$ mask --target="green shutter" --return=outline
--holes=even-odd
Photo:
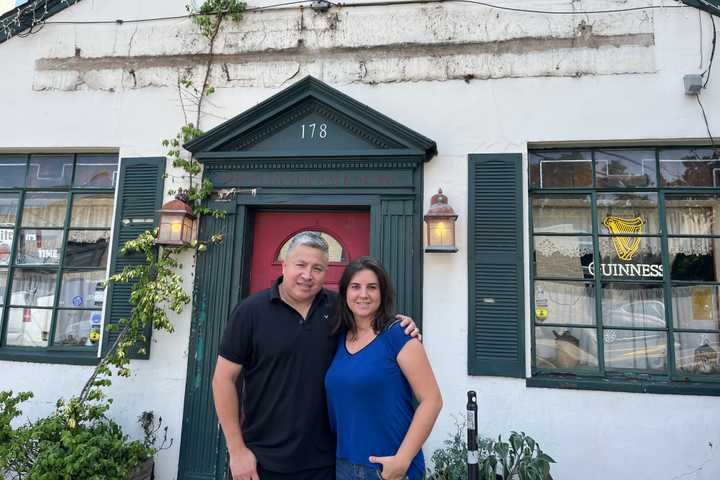
[[[158,211],[161,207],[163,196],[165,157],[148,157],[146,158],[121,158],[118,185],[118,190],[113,237],[110,274],[121,272],[125,266],[142,264],[146,261],[142,254],[122,255],[119,249],[129,240],[135,239],[141,233],[158,225]],[[103,342],[103,355],[112,346],[119,332],[109,332],[107,326],[117,324],[122,318],[129,318],[132,310],[129,301],[132,283],[110,285],[107,293],[108,305],[105,316],[105,326]],[[145,330],[146,342],[144,355],[133,353],[133,358],[149,358],[151,327]]]
[[[419,324],[421,323],[420,313],[416,308],[416,295],[420,294],[417,282],[420,273],[415,271],[414,252],[417,247],[414,243],[414,224],[415,220],[413,199],[382,199],[381,204],[381,213],[380,258],[389,274],[396,289],[396,311],[403,314],[410,316]]]
[[[524,340],[523,237],[523,217],[522,154],[470,154],[469,159],[469,207],[468,211],[469,283],[468,374],[525,377]]]

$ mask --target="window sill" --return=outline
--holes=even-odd
[[[679,382],[639,380],[606,379],[556,375],[537,375],[531,378],[526,379],[526,386],[533,388],[553,388],[579,390],[590,390],[641,393],[689,395],[720,396],[720,383]]]
[[[4,348],[0,350],[0,361],[10,361],[39,363],[56,364],[79,365],[98,365],[99,359],[95,353],[90,354],[86,353],[70,352],[41,352],[16,349]]]

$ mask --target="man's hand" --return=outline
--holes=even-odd
[[[381,457],[375,457],[373,456],[369,457],[370,462],[382,465],[382,470],[380,478],[386,480],[402,480],[406,478],[405,476],[409,465],[406,461],[403,460],[396,455],[395,456]]]
[[[407,316],[403,315],[397,314],[396,319],[400,320],[400,325],[406,330],[404,330],[406,334],[421,341],[422,341],[422,336],[413,319]]]
[[[232,480],[260,480],[257,471],[257,464],[256,457],[249,448],[244,448],[233,454],[230,454],[229,461]]]

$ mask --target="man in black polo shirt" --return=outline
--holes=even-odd
[[[229,454],[229,477],[233,480],[331,480],[335,478],[335,438],[330,429],[324,389],[324,377],[335,353],[338,339],[330,334],[330,322],[333,318],[337,295],[323,288],[328,259],[328,243],[316,232],[304,232],[295,236],[291,242],[283,266],[283,276],[276,280],[271,288],[250,296],[233,311],[223,337],[213,380],[213,389],[216,411],[225,436]],[[241,371],[244,380],[242,423],[240,419],[239,381]],[[414,323],[405,317],[409,331],[416,331]]]

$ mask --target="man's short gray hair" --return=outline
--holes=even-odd
[[[324,252],[326,259],[329,255],[329,246],[326,240],[322,237],[320,232],[310,231],[304,231],[295,235],[290,242],[286,255],[289,256],[294,249],[300,246],[305,246],[318,249]]]

